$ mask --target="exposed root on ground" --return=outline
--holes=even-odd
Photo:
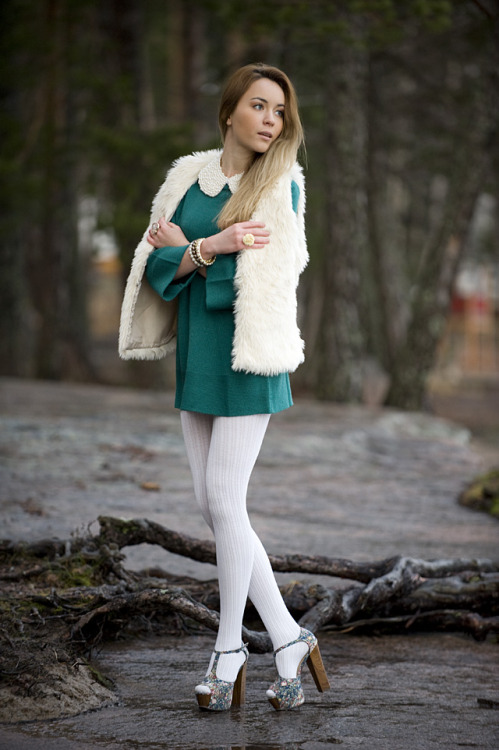
[[[214,543],[191,538],[145,519],[126,520],[100,516],[100,532],[64,541],[42,540],[31,544],[0,542],[0,578],[2,582],[0,640],[0,721],[19,720],[15,706],[22,703],[25,719],[51,716],[45,703],[64,694],[66,715],[113,700],[110,686],[102,683],[87,664],[94,648],[107,639],[147,633],[191,634],[218,629],[218,590],[216,582],[177,577],[156,569],[136,573],[124,569],[122,547],[145,543],[156,544],[173,553],[202,562],[216,563]],[[286,604],[303,626],[315,631],[391,633],[418,629],[463,631],[480,640],[499,632],[499,561],[468,559],[426,561],[407,557],[396,557],[374,562],[360,562],[324,557],[293,554],[269,557],[274,571],[322,576],[353,581],[352,585],[325,586],[321,584],[294,582],[281,588]],[[263,652],[271,649],[270,640],[249,603],[244,636],[254,651]]]

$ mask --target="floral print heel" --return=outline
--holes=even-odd
[[[308,652],[304,655],[297,668],[297,676],[293,678],[278,678],[271,686],[267,692],[267,696],[272,706],[277,710],[296,708],[304,703],[304,696],[301,681],[301,670],[304,662],[307,662],[317,688],[321,692],[328,690],[330,686],[324,667],[315,635],[309,631],[302,628],[297,639],[281,647],[274,652],[274,659],[280,651],[297,643],[305,643],[308,647]]]
[[[195,691],[199,707],[204,710],[219,711],[224,711],[230,709],[231,705],[235,706],[239,706],[243,704],[245,700],[246,670],[247,662],[249,655],[246,644],[245,644],[238,649],[230,651],[215,651],[215,656],[212,667],[207,677],[200,684],[196,686]],[[245,654],[245,660],[240,668],[235,682],[230,682],[218,679],[216,675],[219,659],[222,654],[240,653],[241,652]]]

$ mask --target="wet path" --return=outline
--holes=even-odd
[[[477,644],[467,638],[449,634],[388,637],[390,638],[342,637],[325,636],[321,640],[323,656],[331,678],[332,690],[322,695],[316,692],[308,671],[304,676],[306,703],[298,711],[277,713],[267,703],[264,692],[275,677],[269,655],[250,655],[246,706],[220,715],[199,711],[191,693],[196,676],[204,671],[211,638],[164,639],[107,648],[98,665],[119,684],[121,705],[71,718],[7,729],[3,747],[13,750],[88,750],[105,748],[168,750],[321,750],[338,745],[348,748],[371,748],[375,750],[453,750],[471,748],[497,750],[499,735],[499,711],[485,707],[499,698],[497,680],[497,644]]]
[[[250,655],[247,703],[243,709],[220,715],[198,712],[191,689],[205,669],[213,638],[160,639],[107,646],[98,659],[101,670],[116,680],[121,703],[100,711],[45,723],[0,727],[0,749],[75,750],[98,748],[135,748],[283,750],[322,750],[327,747],[419,750],[499,747],[499,648],[491,641],[479,644],[463,636],[440,634],[372,638],[324,635],[320,642],[333,687],[329,693],[318,695],[307,671],[305,681],[307,704],[294,713],[275,713],[265,699],[265,688],[275,679],[270,655]],[[454,499],[465,482],[489,462],[463,429],[429,416],[300,402],[291,410],[273,418],[250,489],[250,514],[269,551],[314,553],[357,559],[375,559],[399,553],[427,558],[469,556],[498,557],[499,523],[458,506]],[[9,381],[0,381],[2,538],[32,539],[54,535],[64,538],[99,515],[143,516],[196,536],[208,536],[194,504],[177,414],[171,408],[171,396],[104,388]],[[130,551],[129,566],[157,564],[173,572],[212,578],[215,569],[170,555],[161,549],[142,547]],[[143,482],[157,482],[159,492],[140,489]]]

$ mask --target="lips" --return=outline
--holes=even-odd
[[[271,133],[266,131],[261,131],[263,132],[259,132],[258,135],[265,138],[269,140],[272,139],[272,135]]]

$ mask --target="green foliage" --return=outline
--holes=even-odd
[[[460,504],[475,510],[485,511],[494,517],[499,519],[499,469],[495,469],[476,477],[464,491],[460,494],[459,501]]]
[[[102,171],[106,176],[106,193],[102,194],[100,224],[104,228],[112,228],[117,238],[121,258],[125,267],[129,266],[136,245],[147,226],[152,199],[172,161],[183,153],[188,153],[193,149],[192,128],[188,123],[174,127],[162,127],[148,133],[138,133],[136,128],[117,128],[95,127],[91,133],[90,146],[97,164],[103,164]],[[99,195],[100,189],[97,180],[101,171],[98,167],[92,176],[93,188]]]
[[[330,121],[335,115],[334,94],[349,75],[359,85],[358,118],[366,117],[370,156],[376,179],[373,211],[378,222],[382,262],[389,270],[390,293],[404,311],[391,307],[387,317],[407,321],[422,278],[431,298],[439,263],[425,265],[425,247],[435,234],[445,238],[455,218],[446,219],[436,231],[435,215],[445,210],[463,182],[463,163],[474,164],[484,154],[477,135],[487,114],[494,53],[491,21],[472,0],[239,0],[215,0],[98,2],[94,0],[4,0],[1,6],[0,67],[2,107],[0,114],[0,197],[5,208],[0,221],[3,244],[22,254],[15,268],[7,256],[0,268],[7,309],[29,310],[33,337],[40,335],[40,322],[46,320],[45,336],[83,341],[85,335],[53,330],[52,320],[74,319],[73,311],[49,310],[59,299],[71,299],[73,288],[86,293],[84,273],[65,280],[70,267],[61,249],[75,254],[77,206],[83,196],[97,197],[100,228],[114,232],[125,270],[148,221],[151,200],[173,158],[197,148],[211,146],[216,132],[216,93],[231,68],[258,58],[283,67],[296,82],[308,143],[307,222],[311,262],[306,276],[318,286],[328,248],[328,164],[335,164],[335,149],[345,148],[348,131],[332,143]],[[388,334],[380,328],[372,285],[372,237],[364,237],[363,280],[367,353],[389,368],[389,358],[382,350]],[[47,294],[44,308],[35,294],[38,279],[58,279],[62,289]],[[432,311],[420,328],[429,337],[441,324]],[[448,187],[447,199],[432,198],[436,180]],[[488,192],[495,192],[498,180],[491,169],[484,178]],[[356,53],[370,81],[365,81],[353,66]],[[349,184],[366,184],[368,165]],[[16,330],[4,309],[5,330],[11,337]],[[28,215],[29,236],[18,237]],[[402,324],[396,331],[397,346],[404,336]],[[351,200],[362,202],[366,197],[355,194]]]
[[[272,34],[285,31],[298,41],[307,40],[313,44],[322,39],[334,37],[351,44],[358,44],[357,39],[351,35],[351,20],[364,28],[366,41],[377,46],[389,44],[401,39],[409,31],[413,33],[418,31],[439,32],[448,28],[451,22],[454,4],[448,0],[409,0],[403,3],[396,0],[311,0],[307,2],[300,0],[254,0],[250,3],[245,0],[229,0],[225,3],[214,0],[198,0],[197,5],[214,15],[220,23],[231,29],[243,29],[252,38],[260,34]]]

